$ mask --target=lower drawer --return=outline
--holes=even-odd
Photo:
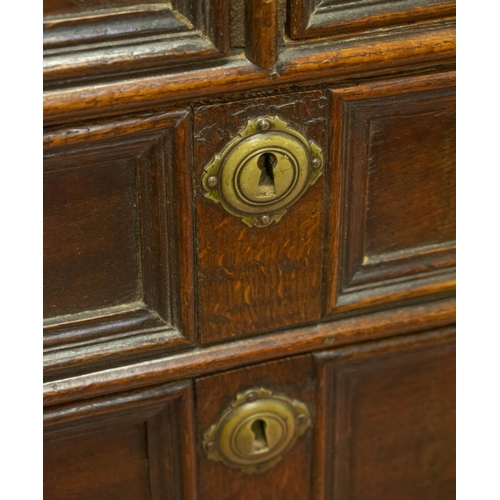
[[[447,500],[455,497],[455,366],[453,329],[446,328],[415,335],[395,338],[277,360],[171,384],[162,385],[47,409],[45,420],[45,498],[49,500],[173,499],[178,500],[302,500],[306,499],[337,500]],[[252,427],[252,410],[229,432],[229,436],[243,436],[244,424],[253,432],[249,450],[271,464],[249,474],[248,467],[228,466],[207,456],[207,431],[255,402],[248,394],[263,389],[269,391],[279,399],[302,403],[308,414],[308,421],[301,434],[276,460],[270,460],[277,444],[272,413],[260,413],[260,426]],[[221,431],[214,440],[214,448],[220,445]],[[239,407],[237,395],[248,397]],[[299,426],[284,416],[285,425]],[[238,443],[238,437],[227,442]]]

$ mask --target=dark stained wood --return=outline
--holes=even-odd
[[[233,469],[207,458],[199,445],[198,448],[198,480],[199,500],[233,500],[303,500],[311,497],[313,442],[313,433],[310,427],[305,435],[299,438],[293,447],[275,467],[257,475],[247,475],[238,469]],[[198,379],[195,386],[197,405],[197,435],[199,444],[204,433],[230,404],[238,392],[257,387],[263,387],[305,403],[314,415],[314,382],[310,356],[306,355],[234,370],[220,374]]]
[[[455,22],[449,21],[425,23],[411,27],[397,28],[388,32],[363,34],[351,39],[285,47],[280,54],[275,69],[265,70],[251,63],[238,54],[227,58],[223,63],[192,71],[182,71],[115,82],[106,82],[96,85],[47,91],[44,97],[44,118],[46,123],[63,123],[83,116],[88,117],[140,109],[156,109],[165,103],[184,103],[206,99],[211,96],[226,95],[255,89],[259,91],[297,83],[312,83],[363,75],[363,76],[426,67],[433,69],[440,64],[454,64],[455,52]]]
[[[455,6],[450,0],[174,0],[170,2],[127,0],[47,0],[44,5],[45,221],[44,424],[45,498],[52,500],[451,500],[454,495],[453,343],[455,315],[454,282],[454,124]],[[251,119],[267,115],[280,117],[324,149],[324,174],[277,224],[252,229],[205,197],[201,183],[204,168]],[[207,458],[201,446],[203,434],[236,396],[238,392],[260,386],[307,403],[313,424],[275,468],[250,476]]]
[[[51,88],[61,84],[67,84],[68,79],[87,81],[103,75],[117,75],[154,69],[163,69],[172,64],[197,62],[220,57],[229,50],[229,0],[177,2],[175,10],[170,3],[150,2],[146,4],[131,0],[93,0],[85,3],[67,0],[63,2],[45,1],[44,14],[44,81]]]
[[[455,498],[455,359],[454,328],[446,328],[428,333],[345,348],[315,355],[318,373],[318,417],[316,433],[317,452],[315,472],[315,500],[451,500]]]
[[[44,383],[44,404],[47,406],[84,399],[125,390],[127,388],[136,388],[215,372],[249,364],[336,346],[419,331],[455,323],[455,298],[425,304],[405,307],[322,324],[253,338],[186,352],[159,359],[60,380],[51,381]]]
[[[193,283],[193,249],[192,232],[188,223],[192,218],[190,175],[190,144],[191,122],[185,110],[104,122],[88,123],[79,127],[48,132],[45,138],[44,280],[46,368],[55,370],[118,357],[120,353],[126,356],[186,343],[194,338]],[[130,339],[115,344],[114,338],[127,333]],[[85,346],[71,345],[86,340]]]
[[[443,74],[425,78],[421,77],[382,82],[375,86],[359,86],[332,91],[332,118],[337,135],[332,145],[335,155],[331,183],[331,207],[329,225],[328,296],[327,313],[454,289],[455,241],[455,115],[454,74]]]
[[[278,0],[247,0],[245,3],[245,53],[248,59],[263,68],[270,68],[277,61],[278,43]]]
[[[98,399],[70,407],[55,407],[45,414],[44,498],[52,500],[114,500],[118,497],[133,500],[159,500],[165,498],[195,500],[195,466],[194,461],[192,396],[191,383],[180,383]],[[177,432],[182,425],[183,433]]]
[[[321,315],[321,296],[323,249],[323,201],[324,183],[322,178],[303,195],[299,202],[292,206],[280,221],[265,228],[249,227],[215,203],[204,196],[201,180],[205,167],[245,126],[249,119],[277,115],[317,144],[327,153],[327,132],[324,115],[327,109],[327,101],[322,91],[292,94],[196,108],[194,119],[195,172],[194,179],[196,187],[199,329],[200,340],[204,343],[257,333],[318,320]]]
[[[358,0],[354,2],[346,0],[288,0],[288,32],[293,39],[314,38],[355,31],[361,31],[368,28],[386,27],[392,25],[418,21],[424,19],[438,18],[455,15],[455,2],[450,0],[397,0],[388,2],[381,0]]]

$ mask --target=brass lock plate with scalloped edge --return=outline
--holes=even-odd
[[[264,471],[275,465],[282,459],[284,454],[291,449],[299,437],[305,433],[311,422],[309,411],[305,404],[287,397],[273,394],[272,391],[262,388],[248,390],[237,395],[235,401],[222,413],[217,422],[208,429],[203,438],[203,447],[209,459],[220,461],[231,467],[239,468],[244,472],[250,474]]]
[[[205,169],[202,182],[206,197],[220,204],[230,213],[238,217],[248,226],[264,227],[273,222],[278,222],[286,212],[322,174],[323,158],[321,148],[312,141],[308,141],[303,135],[288,126],[286,122],[276,117],[262,117],[249,121],[243,130],[210,163]]]

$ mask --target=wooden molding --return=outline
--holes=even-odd
[[[238,367],[242,362],[250,364],[351,343],[420,331],[451,324],[455,321],[455,299],[446,299],[440,301],[388,310],[311,326],[208,347],[196,349],[167,357],[73,377],[46,382],[44,386],[44,404],[48,406],[75,401],[135,388],[198,376]]]
[[[44,82],[51,88],[66,80],[83,81],[100,76],[113,75],[163,68],[173,64],[187,64],[221,56],[229,50],[229,0],[217,0],[188,2],[178,1],[175,9],[168,3],[154,3],[143,4],[131,0],[129,5],[122,3],[110,8],[108,3],[100,0],[88,11],[79,10],[77,3],[63,3],[47,2],[44,19]]]
[[[128,356],[189,344],[194,338],[193,243],[188,221],[192,221],[190,165],[190,117],[184,110],[96,123],[47,133],[45,138],[46,154],[44,172],[46,183],[45,242],[46,246],[45,293],[46,318],[44,332],[46,372]],[[78,174],[59,178],[71,169],[84,169],[88,180],[111,167],[116,175],[105,182],[96,177],[97,186],[102,185],[101,191],[118,207],[117,218],[125,209],[129,214],[119,226],[110,219],[109,227],[118,232],[111,243],[106,243],[106,235],[99,227],[98,212],[92,213],[92,198],[79,200]],[[117,194],[108,195],[103,190],[112,188],[115,176],[128,168],[127,181]],[[58,269],[57,255],[64,251],[69,242],[72,259],[65,264],[69,269]],[[126,268],[110,268],[109,261],[115,263],[117,251]],[[103,287],[98,295],[85,290],[94,290],[95,279]],[[121,273],[126,276],[128,288],[119,287]],[[77,215],[66,221],[68,211],[75,210],[81,203]],[[53,193],[64,192],[60,207]],[[131,279],[138,280],[139,291],[130,288]],[[128,241],[124,250],[116,246],[114,241]],[[85,196],[101,196],[99,191],[86,191]],[[116,205],[125,193],[129,193],[127,201]],[[110,208],[106,217],[114,216]],[[88,297],[87,303],[82,302],[82,297]]]
[[[452,498],[455,485],[454,429],[455,389],[455,327],[447,327],[423,333],[341,348],[313,355],[318,377],[314,500],[324,500],[334,498],[341,500],[366,498],[369,493],[375,498],[400,499],[405,491],[440,492],[439,498]]]
[[[423,77],[410,77],[389,82],[332,90],[332,118],[335,137],[331,144],[333,161],[331,176],[328,271],[326,314],[453,290],[455,286],[455,272],[454,123],[455,117],[454,72]]]
[[[368,29],[413,22],[425,19],[432,19],[455,15],[455,2],[450,0],[393,0],[389,2],[381,0],[359,0],[355,1],[341,0],[288,0],[288,33],[292,39],[315,38]]]
[[[56,499],[68,498],[72,494],[76,495],[82,487],[86,492],[94,490],[96,494],[109,488],[116,488],[113,459],[120,463],[124,456],[128,463],[122,463],[123,470],[129,471],[127,487],[135,491],[147,486],[148,498],[180,498],[191,500],[196,498],[193,404],[192,389],[190,381],[138,391],[124,393],[72,405],[55,407],[44,413],[44,447],[46,451],[44,491],[46,496]],[[101,461],[90,480],[80,481],[79,469],[84,465],[89,470],[96,466],[94,460]],[[145,480],[133,477],[141,473],[146,475]],[[112,456],[115,446],[119,451],[118,455]],[[78,452],[75,456],[75,445]],[[179,432],[180,425],[183,431]]]
[[[454,65],[455,53],[455,20],[422,23],[409,27],[398,27],[375,32],[367,32],[356,37],[313,43],[292,43],[283,48],[275,65],[268,70],[258,67],[245,58],[242,52],[226,57],[223,64],[218,62],[200,67],[174,69],[168,73],[114,82],[103,82],[98,85],[79,86],[47,91],[44,97],[44,115],[46,124],[63,123],[84,117],[88,118],[138,110],[153,110],[170,103],[191,103],[212,97],[235,94],[253,89],[263,90],[277,88],[283,85],[339,81],[346,78],[385,74],[414,69],[433,68],[440,64]]]

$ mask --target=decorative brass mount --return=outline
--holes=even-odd
[[[208,429],[203,438],[203,447],[209,459],[220,461],[231,467],[238,468],[248,474],[265,471],[278,463],[286,452],[292,448],[299,436],[303,435],[311,423],[309,411],[305,404],[287,397],[273,394],[269,389],[257,388],[248,390],[237,395],[235,401],[222,413],[217,422]]]
[[[290,206],[298,200],[309,186],[315,183],[322,173],[323,157],[320,147],[295,130],[289,127],[286,122],[276,117],[263,117],[248,121],[245,127],[205,169],[202,184],[206,192],[205,196],[221,205],[230,213],[238,217],[248,226],[266,227],[273,221],[278,222]]]

